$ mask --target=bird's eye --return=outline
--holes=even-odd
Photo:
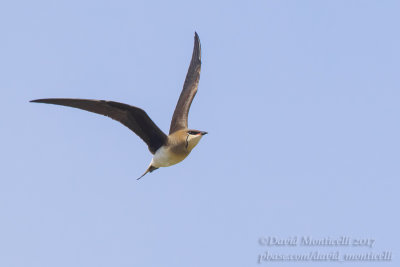
[[[194,131],[189,131],[188,134],[192,135],[196,135],[198,133]]]

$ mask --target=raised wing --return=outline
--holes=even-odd
[[[77,108],[88,111],[107,116],[121,123],[130,129],[142,139],[148,146],[150,152],[154,154],[157,150],[160,147],[167,141],[167,137],[150,118],[145,111],[140,108],[117,102],[101,100],[71,99],[65,98],[54,98],[50,99],[43,99],[33,100],[29,102],[53,104],[67,106]]]
[[[199,37],[195,31],[194,43],[194,47],[192,57],[186,78],[184,84],[183,89],[181,93],[173,115],[170,127],[170,134],[178,130],[188,128],[188,115],[191,104],[197,92],[200,77],[201,63],[201,47]]]

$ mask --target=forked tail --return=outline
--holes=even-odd
[[[138,178],[136,179],[138,180],[140,179],[148,173],[150,172],[150,173],[155,170],[159,168],[152,166],[150,163],[150,165],[145,172],[145,173]]]

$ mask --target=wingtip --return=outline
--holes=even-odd
[[[55,104],[60,104],[57,102],[64,100],[71,100],[73,99],[61,98],[45,98],[43,99],[38,99],[30,100],[29,102],[34,103],[38,103]]]
[[[200,44],[200,39],[198,34],[195,30],[195,37],[194,35],[195,42]]]
[[[33,100],[28,101],[31,103],[46,103],[46,100],[50,100],[48,99],[35,99]]]
[[[194,43],[195,41],[194,47],[194,51],[193,51],[200,63],[201,63],[201,45],[199,36],[195,30]]]

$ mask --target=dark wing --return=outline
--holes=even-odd
[[[195,33],[194,42],[194,47],[192,57],[186,78],[184,84],[183,89],[181,93],[173,115],[170,127],[170,134],[178,130],[188,128],[188,115],[191,104],[197,92],[200,75],[201,65],[201,49],[199,37],[197,33]]]
[[[167,137],[150,118],[145,111],[140,108],[121,103],[111,101],[99,100],[74,99],[58,98],[54,98],[52,99],[44,99],[32,100],[31,102],[54,104],[73,107],[107,116],[121,123],[130,129],[140,137],[148,146],[150,152],[154,154],[158,148],[162,146],[166,141]]]

